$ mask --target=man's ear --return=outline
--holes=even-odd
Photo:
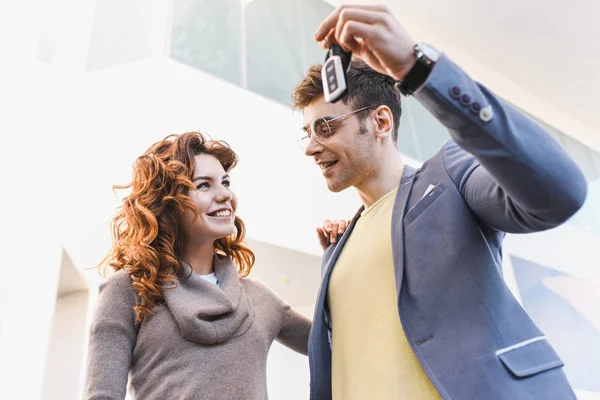
[[[375,131],[376,137],[380,138],[391,137],[394,128],[393,115],[389,107],[384,105],[380,105],[373,113],[375,125]]]

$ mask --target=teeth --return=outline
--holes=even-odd
[[[323,163],[321,164],[321,168],[324,170],[329,167],[336,163],[336,161],[331,161],[333,162],[329,162]]]
[[[231,211],[229,210],[225,210],[227,211],[220,211],[215,214],[216,216],[223,217],[229,216],[231,215]]]

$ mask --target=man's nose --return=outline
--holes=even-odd
[[[312,137],[308,138],[308,143],[304,151],[305,155],[308,156],[313,156],[323,151],[323,146]]]

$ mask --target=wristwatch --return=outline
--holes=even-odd
[[[416,62],[406,75],[403,80],[396,82],[395,86],[403,95],[408,96],[413,94],[426,80],[438,59],[439,59],[440,53],[436,48],[426,43],[421,42],[414,47]]]

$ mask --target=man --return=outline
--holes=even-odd
[[[310,337],[311,399],[570,399],[575,398],[562,370],[563,362],[512,295],[502,278],[502,241],[506,233],[529,233],[557,227],[575,213],[584,201],[588,190],[583,175],[561,147],[539,126],[475,82],[445,56],[426,44],[417,45],[384,6],[342,6],[325,19],[314,36],[325,47],[337,43],[367,63],[354,60],[349,76],[349,94],[341,101],[329,105],[323,98],[320,66],[313,66],[293,94],[294,107],[303,110],[305,124],[304,150],[321,168],[329,189],[335,192],[354,186],[363,205],[342,237],[325,251],[322,282]],[[401,109],[397,89],[416,98],[448,129],[453,139],[417,170],[403,164],[395,146]]]

